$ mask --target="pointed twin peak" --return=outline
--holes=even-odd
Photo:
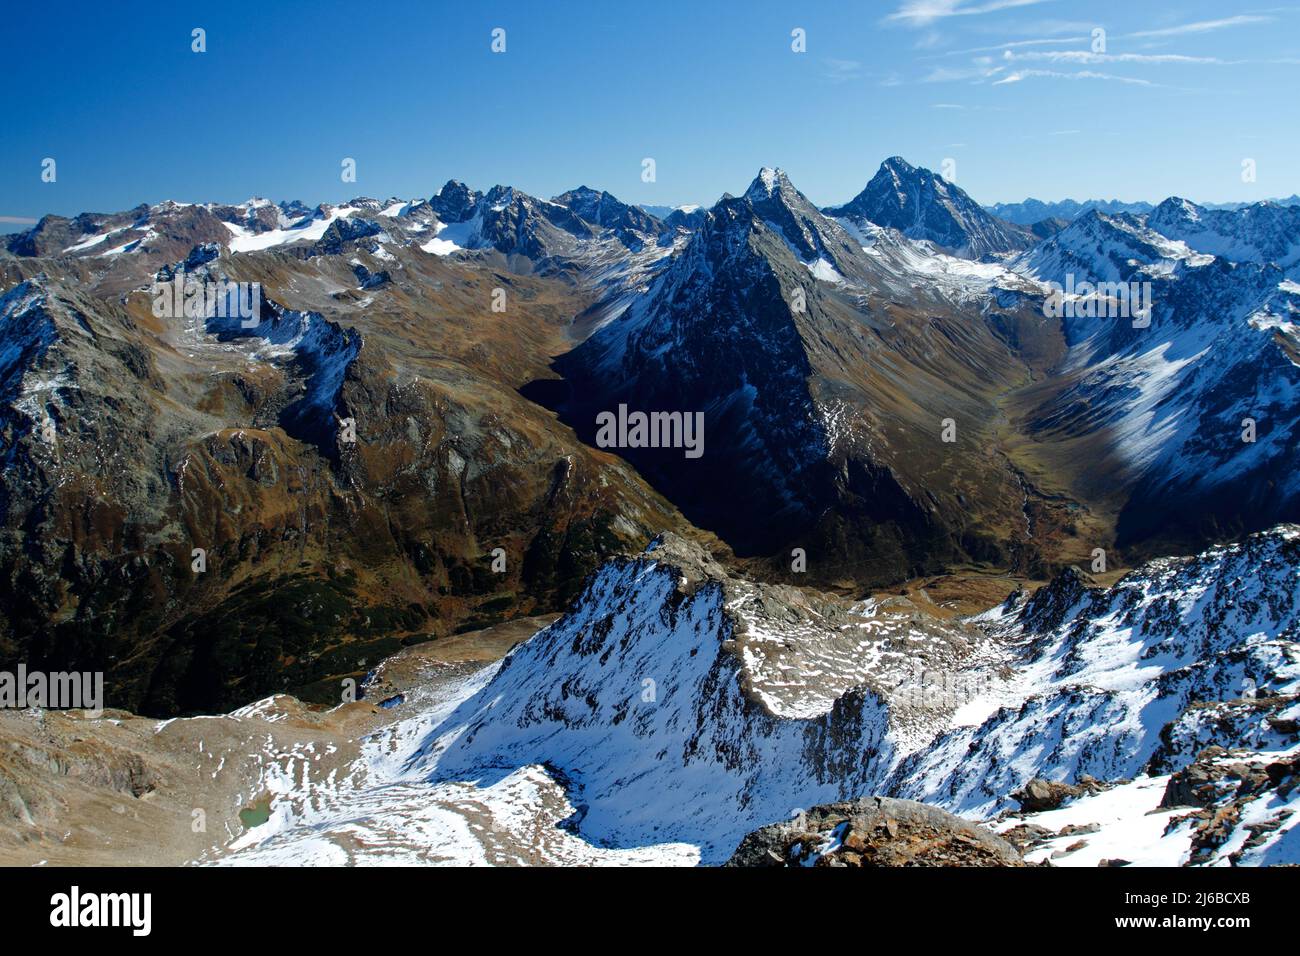
[[[727,202],[746,204],[753,209],[758,218],[780,225],[792,217],[800,220],[825,221],[819,210],[794,185],[787,174],[781,168],[765,167],[761,168],[747,189],[739,199],[726,195],[720,203]]]

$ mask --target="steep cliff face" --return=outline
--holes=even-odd
[[[1261,694],[1294,695],[1300,687],[1300,530],[1284,528],[1191,558],[1154,562],[1109,589],[1087,588],[1069,574],[1030,598],[1018,598],[972,622],[977,629],[941,634],[916,618],[888,639],[872,632],[866,607],[801,616],[790,593],[756,595],[670,542],[663,553],[607,567],[594,579],[571,614],[516,650],[485,689],[459,707],[429,740],[420,759],[435,779],[471,778],[486,769],[545,764],[561,771],[580,810],[572,822],[589,839],[634,846],[665,837],[701,846],[706,862],[750,823],[780,819],[799,807],[869,792],[905,797],[980,817],[1014,805],[1013,794],[1032,779],[1114,781],[1188,766],[1199,745],[1290,746],[1249,728],[1294,706],[1211,732],[1199,709],[1205,702],[1238,700],[1246,686]],[[909,689],[890,653],[901,642],[924,654],[928,673]],[[947,639],[963,645],[960,654],[936,653]],[[774,635],[783,651],[771,660]]]
[[[517,851],[521,820],[537,820],[532,839],[543,863],[578,851],[603,862],[651,856],[661,862],[724,862],[747,831],[805,807],[872,790],[905,748],[929,739],[952,711],[951,701],[918,701],[915,680],[925,668],[959,671],[990,654],[973,630],[924,618],[907,605],[850,602],[789,587],[760,585],[730,577],[703,549],[668,533],[641,555],[612,561],[593,575],[568,614],[459,687],[457,697],[430,702],[421,691],[398,703],[392,736],[377,737],[353,778],[325,788],[282,787],[286,813],[276,824],[242,842],[230,861],[272,862],[328,852],[321,841],[339,842],[360,814],[372,818],[372,839],[390,847],[463,845],[456,853],[476,854],[480,845]],[[451,797],[471,818],[486,822],[468,842],[444,821],[433,827],[428,814],[411,809],[421,802],[442,805]],[[375,677],[383,687],[389,663]]]
[[[731,851],[749,821],[783,816],[815,797],[825,799],[865,789],[893,759],[886,710],[880,695],[867,687],[846,689],[810,712],[798,705],[799,689],[759,679],[748,666],[751,638],[727,609],[734,596],[720,576],[692,579],[693,556],[683,561],[670,544],[654,548],[645,557],[609,565],[596,575],[571,613],[509,656],[491,682],[450,716],[418,758],[437,779],[461,779],[541,763],[562,773],[577,809],[570,822],[587,840],[624,846],[671,840],[700,845],[703,861],[718,861]],[[812,618],[805,623],[814,634],[828,625]]]

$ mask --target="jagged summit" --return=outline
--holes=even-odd
[[[761,169],[744,194],[745,198],[755,201],[770,197],[776,192],[784,188],[793,188],[787,175],[782,169],[764,166]]]
[[[585,245],[613,238],[634,254],[651,245],[666,231],[663,223],[640,208],[625,204],[608,192],[581,186],[546,201],[509,185],[496,185],[483,194],[456,180],[449,180],[428,203],[440,221],[436,228],[436,238],[422,245],[423,249],[440,255],[459,250],[495,250],[507,255],[523,255],[537,262],[583,258],[606,262],[608,253],[592,252]]]
[[[649,239],[657,238],[665,229],[661,221],[638,207],[624,203],[608,192],[585,186],[581,186],[554,197],[552,201],[569,209],[585,221],[597,226],[613,230],[631,248],[639,248]]]
[[[1197,252],[1218,256],[1235,262],[1272,263],[1285,270],[1292,279],[1300,278],[1300,207],[1264,201],[1230,209],[1212,209],[1181,198],[1171,197],[1160,204],[1146,216],[1146,225],[1170,239],[1182,242]]]
[[[797,259],[821,278],[861,277],[864,269],[859,248],[843,228],[823,215],[791,181],[787,174],[779,168],[763,167],[740,199],[752,208],[755,216],[785,242]]]
[[[1033,239],[1021,229],[988,213],[960,188],[927,169],[915,167],[900,157],[891,157],[883,162],[864,190],[849,203],[824,210],[827,215],[895,229],[912,239],[927,240],[942,248],[960,255],[977,258],[1024,249]]]
[[[1199,220],[1202,210],[1197,204],[1185,198],[1172,196],[1159,203],[1149,214],[1148,219],[1153,225],[1167,219],[1185,217],[1194,221]]]
[[[466,184],[452,178],[446,182],[428,202],[442,222],[453,223],[462,222],[469,217],[474,206],[482,196],[479,192],[470,189]]]

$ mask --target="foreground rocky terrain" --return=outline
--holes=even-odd
[[[177,865],[229,851],[247,832],[289,813],[289,790],[357,785],[366,778],[361,766],[370,740],[380,740],[395,721],[395,701],[430,707],[462,685],[465,679],[550,620],[535,617],[401,651],[382,663],[363,700],[327,709],[280,694],[229,714],[161,721],[111,709],[98,719],[77,711],[0,711],[0,865]]]
[[[140,862],[161,842],[174,862],[335,864],[404,862],[505,864],[576,863],[894,865],[1191,865],[1298,863],[1296,759],[1300,751],[1300,528],[1283,526],[1234,545],[1142,566],[1107,588],[1090,586],[1076,570],[975,616],[939,616],[910,599],[882,594],[865,601],[734,577],[705,550],[676,534],[661,535],[645,553],[612,560],[590,577],[570,610],[496,661],[469,661],[468,647],[505,649],[537,626],[487,631],[456,647],[411,647],[374,670],[362,701],[324,711],[278,696],[224,717],[156,721],[113,712],[98,718],[36,710],[3,715],[3,858],[8,862]],[[207,828],[192,832],[200,808]]]

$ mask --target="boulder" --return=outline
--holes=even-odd
[[[1035,778],[1027,782],[1022,788],[1010,795],[1021,804],[1021,811],[1027,813],[1039,812],[1058,809],[1068,800],[1086,792],[1084,785],[1074,785]]]

